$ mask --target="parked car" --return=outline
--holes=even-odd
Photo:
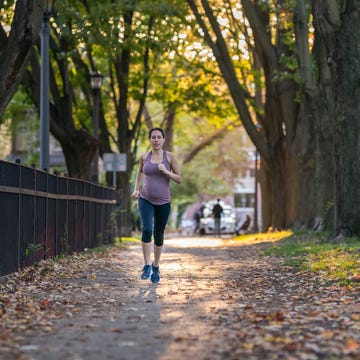
[[[232,234],[236,233],[237,229],[236,215],[234,210],[231,206],[220,203],[223,208],[223,212],[221,215],[221,219],[220,230],[222,234]],[[205,204],[204,215],[200,220],[199,231],[200,235],[213,234],[215,229],[214,224],[214,219],[212,215],[212,208],[215,202],[209,202]]]
[[[182,235],[189,236],[193,235],[194,231],[194,221],[190,219],[186,218],[182,218],[181,220],[180,227],[180,231]]]

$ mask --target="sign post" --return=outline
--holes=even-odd
[[[127,168],[127,160],[126,153],[118,153],[120,154],[112,153],[104,153],[103,158],[105,172],[112,172],[113,174],[113,186],[116,187],[116,172],[126,172]]]
[[[104,169],[107,172],[113,172],[113,185],[116,189],[117,184],[116,183],[116,172],[127,172],[127,160],[126,153],[104,153],[103,157]],[[123,189],[119,189],[119,210],[120,214],[119,219],[119,237],[121,242],[122,225],[123,203]]]

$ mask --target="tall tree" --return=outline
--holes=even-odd
[[[242,13],[232,1],[224,2],[222,8],[206,0],[198,2],[187,0],[201,30],[200,32],[212,51],[229,90],[245,129],[261,155],[267,176],[269,193],[265,193],[263,186],[264,204],[272,211],[265,209],[264,213],[272,216],[264,219],[264,227],[272,225],[279,229],[295,225],[299,200],[300,172],[298,159],[300,150],[299,113],[299,106],[294,100],[297,89],[297,85],[292,62],[288,61],[293,53],[290,39],[291,31],[290,10],[283,1],[279,1],[271,18],[270,13],[271,3],[255,3],[249,0],[242,0]],[[258,107],[255,94],[246,81],[246,76],[255,76],[259,71],[264,79],[265,94],[262,106]],[[245,72],[239,60],[245,56],[248,57],[253,66],[253,73]],[[262,130],[258,131],[260,125]]]
[[[261,154],[268,183],[263,184],[264,202],[271,205],[272,218],[265,219],[265,223],[276,227],[301,226],[319,228],[335,226],[338,230],[347,229],[358,234],[359,225],[359,122],[355,120],[359,104],[355,99],[359,91],[358,70],[359,4],[355,1],[342,1],[332,0],[317,2],[277,0],[265,2],[261,1],[242,0],[241,5],[235,1],[224,1],[222,5],[206,0],[195,1],[187,0],[200,29],[199,33],[212,50],[245,128]],[[253,82],[258,90],[262,80],[264,84],[263,93],[251,91],[244,78],[244,71],[236,62],[243,57],[248,57],[252,66]],[[261,125],[261,132],[256,131],[256,124]],[[331,215],[334,209],[334,220]]]
[[[60,142],[65,156],[69,175],[90,180],[91,160],[98,145],[101,157],[104,153],[124,153],[127,157],[127,170],[117,175],[117,186],[122,192],[122,203],[124,211],[123,233],[130,233],[130,179],[136,156],[145,101],[147,96],[149,79],[159,62],[159,58],[167,48],[172,31],[168,16],[175,10],[171,3],[163,2],[161,6],[155,6],[153,2],[148,0],[108,1],[67,0],[57,5],[58,17],[52,22],[50,87],[51,91],[51,132]],[[99,121],[99,142],[92,135],[91,119],[92,115],[92,100],[89,80],[91,72],[96,69],[106,76],[102,94]],[[24,81],[30,95],[35,103],[39,105],[38,88],[39,56],[35,50],[31,59],[31,66]],[[112,177],[109,173],[108,183],[112,185]]]
[[[333,221],[336,234],[360,233],[360,215],[359,211],[360,203],[360,157],[359,130],[360,124],[357,118],[359,110],[360,76],[359,47],[360,33],[359,26],[360,4],[355,1],[344,1],[330,0],[322,2],[312,1],[310,6],[302,0],[298,0],[295,14],[302,84],[303,84],[304,102],[308,103],[308,117],[312,123],[315,119],[314,131],[315,137],[315,168],[314,187],[318,195],[316,205],[324,206],[327,201],[332,204],[334,217]],[[309,32],[309,25],[313,25],[315,38],[312,49],[309,48],[308,36]]]
[[[333,132],[334,124],[332,115],[332,105],[331,76],[325,49],[327,45],[318,37],[317,32],[311,32],[309,27],[313,27],[311,9],[302,1],[297,1],[294,13],[294,19],[301,88],[301,100],[303,124],[302,131],[303,150],[301,154],[302,176],[301,193],[308,195],[301,197],[298,217],[300,222],[309,225],[313,221],[313,227],[320,230],[330,226],[333,222],[333,177],[334,168],[333,163],[333,157],[329,156],[333,151]]]

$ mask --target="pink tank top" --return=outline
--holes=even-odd
[[[162,205],[170,202],[170,179],[164,174],[158,170],[158,164],[150,161],[152,152],[149,152],[145,159],[143,167],[144,181],[143,186],[140,193],[140,196],[155,205]],[[162,162],[168,171],[171,170],[166,151],[164,149]]]

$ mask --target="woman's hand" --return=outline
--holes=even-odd
[[[163,163],[159,163],[161,164],[158,164],[158,170],[162,172],[163,174],[168,175],[169,171],[168,171]]]
[[[140,195],[140,192],[137,190],[135,190],[132,194],[131,196],[134,198],[138,199]]]
[[[158,170],[168,177],[173,181],[179,184],[183,181],[182,180],[179,168],[177,161],[174,156],[170,153],[169,154],[171,161],[171,162],[170,166],[172,171],[167,170],[166,167],[163,163],[159,163],[158,166]]]

